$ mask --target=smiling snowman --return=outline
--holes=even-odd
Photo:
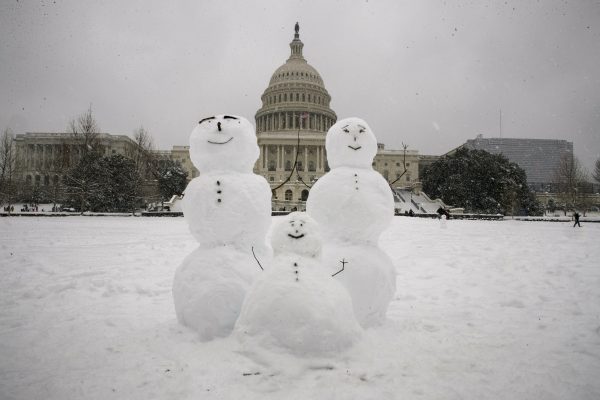
[[[377,151],[377,140],[366,122],[358,118],[348,118],[339,121],[330,128],[326,137],[326,147],[328,162],[332,169],[317,181],[310,191],[306,206],[308,212],[317,222],[328,239],[323,248],[323,257],[326,264],[333,267],[344,261],[345,271],[337,277],[348,290],[352,298],[354,311],[359,322],[364,327],[380,324],[384,319],[389,304],[395,292],[395,269],[389,257],[379,248],[378,243],[381,234],[390,224],[394,214],[394,204],[393,195],[388,183],[379,173],[373,170],[372,163]]]
[[[271,190],[265,179],[252,173],[252,168],[259,155],[259,151],[253,126],[243,117],[228,115],[218,115],[202,119],[192,132],[190,138],[190,156],[193,163],[200,172],[200,176],[192,180],[186,188],[183,201],[183,211],[191,232],[199,244],[197,249],[187,256],[175,273],[173,288],[174,303],[178,321],[200,333],[200,339],[205,340],[226,336],[231,332],[238,316],[246,291],[260,271],[255,268],[254,251],[262,260],[269,260],[271,255],[264,239],[271,223]]]
[[[348,348],[361,337],[362,331],[354,315],[351,298],[343,286],[332,277],[330,271],[321,264],[321,239],[316,222],[305,213],[295,212],[285,217],[274,226],[271,236],[271,242],[274,253],[272,267],[256,281],[246,296],[235,330],[243,343],[255,343],[266,349],[280,349],[296,355],[325,355],[339,352]],[[339,274],[345,273],[338,267]]]

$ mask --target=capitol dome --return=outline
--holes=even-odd
[[[326,133],[330,126],[336,122],[337,116],[330,106],[331,97],[326,89],[322,78],[318,71],[307,62],[303,55],[303,43],[299,37],[299,27],[296,23],[294,39],[290,44],[291,54],[285,63],[275,70],[261,98],[262,106],[257,112],[255,117],[256,121],[257,133],[267,132],[306,131]]]

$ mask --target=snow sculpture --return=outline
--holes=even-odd
[[[377,325],[383,321],[389,304],[395,292],[395,272],[393,264],[389,258],[378,246],[378,241],[381,234],[390,224],[394,214],[394,204],[393,195],[386,180],[377,172],[372,169],[372,163],[377,151],[377,140],[366,122],[357,118],[348,118],[339,121],[330,128],[326,137],[326,148],[328,160],[331,170],[317,181],[310,191],[307,203],[307,212],[317,221],[328,241],[323,248],[323,258],[326,265],[334,267],[342,261],[347,262],[344,272],[336,277],[348,290],[352,298],[354,311],[358,320],[363,327]]]
[[[190,136],[190,156],[201,175],[188,183],[183,200],[183,211],[191,232],[199,244],[198,248],[186,257],[175,273],[173,288],[174,303],[178,321],[200,333],[201,340],[206,340],[226,336],[231,332],[238,316],[246,292],[253,280],[260,272],[255,263],[252,252],[256,252],[263,260],[268,260],[270,255],[265,239],[271,220],[271,190],[265,179],[252,173],[253,164],[258,157],[259,152],[253,127],[247,120],[238,116],[219,115],[201,120]]]
[[[296,212],[288,215],[273,228],[271,242],[274,253],[272,267],[258,279],[247,294],[235,329],[242,341],[254,343],[268,349],[281,349],[296,355],[321,355],[339,352],[348,348],[361,336],[362,331],[353,313],[351,298],[343,286],[335,280],[321,262],[321,239],[316,222],[305,213]]]

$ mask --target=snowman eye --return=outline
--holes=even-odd
[[[349,133],[349,130],[347,129],[343,129],[344,132]]]
[[[365,131],[366,130],[363,129],[359,130],[359,133],[364,133]]]
[[[199,121],[199,124],[201,124],[206,121],[210,122],[209,123],[213,122],[211,120],[215,119],[214,115],[213,117],[208,117],[203,119]]]

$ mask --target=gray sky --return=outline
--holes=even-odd
[[[188,144],[188,135],[201,117],[219,113],[236,113],[252,121],[272,72],[288,58],[294,23],[298,20],[305,58],[321,73],[339,119],[352,116],[364,118],[387,148],[400,148],[402,142],[423,154],[441,154],[476,136],[499,137],[499,112],[502,108],[502,137],[563,139],[573,141],[576,154],[588,169],[600,155],[600,0],[553,1],[425,1],[331,1],[163,1],[3,1],[0,7],[0,129],[9,127],[16,133],[31,131],[64,131],[69,121],[86,110],[90,103],[102,131],[129,135],[142,124],[152,134],[159,148]]]

